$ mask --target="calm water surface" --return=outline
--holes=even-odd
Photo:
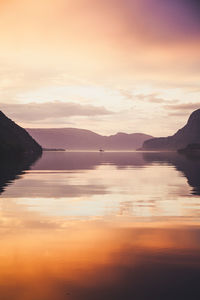
[[[10,165],[2,164],[0,168],[1,213],[0,224],[0,299],[5,300],[119,300],[152,300],[200,299],[200,159],[193,157],[186,157],[174,153],[94,152],[45,152],[41,158],[26,171],[21,171],[28,168],[27,164],[22,167],[16,166],[13,171]]]

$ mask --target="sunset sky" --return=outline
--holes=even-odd
[[[1,42],[0,57],[0,109],[21,126],[38,128],[43,127],[72,127],[89,129],[107,135],[121,131],[129,133],[141,132],[158,136],[170,135],[179,128],[184,125],[190,113],[200,107],[200,0],[186,0],[0,0],[0,38]]]

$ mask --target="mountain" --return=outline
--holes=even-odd
[[[152,138],[152,136],[140,133],[130,134],[122,133],[118,133],[115,135],[107,136],[103,136],[91,131],[83,129],[69,128],[60,128],[56,129],[52,128],[50,129],[27,129],[30,135],[41,144],[43,148],[63,148],[73,150],[96,150],[102,148],[106,150],[133,150],[138,148],[142,146],[143,142],[148,139]]]
[[[4,113],[0,111],[0,155],[6,156],[11,155],[9,156],[27,153],[32,154],[38,154],[42,152],[42,149],[40,145],[31,137],[27,131],[16,124],[10,119],[3,114]]]
[[[143,145],[142,150],[177,150],[185,147],[189,144],[200,143],[200,109],[198,109],[191,114],[187,123],[183,128],[179,130],[172,136],[167,137],[155,138],[145,141]]]

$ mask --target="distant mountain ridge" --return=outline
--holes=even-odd
[[[186,125],[175,133],[173,136],[157,138],[152,139],[145,141],[143,145],[142,150],[177,150],[181,148],[185,148],[188,144],[200,143],[200,109],[198,109],[191,114]]]
[[[89,130],[73,128],[65,128],[31,129],[26,129],[29,133],[37,142],[41,144],[43,148],[62,148],[74,150],[96,150],[102,148],[106,150],[133,150],[138,148],[142,146],[143,142],[148,139],[152,138],[152,136],[141,133],[126,134],[120,132],[114,135],[108,136],[104,136],[96,133]]]
[[[38,154],[42,152],[42,149],[40,145],[31,137],[27,131],[18,125],[10,119],[2,112],[0,110],[0,155],[6,156],[11,155],[28,153],[31,154]]]

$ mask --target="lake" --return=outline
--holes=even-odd
[[[5,300],[141,300],[166,300],[200,299],[200,157],[188,157],[174,153],[108,152],[44,152],[43,156],[30,166],[26,164],[21,167],[2,164],[0,187],[1,194],[0,199],[1,210],[0,227],[0,299]]]

